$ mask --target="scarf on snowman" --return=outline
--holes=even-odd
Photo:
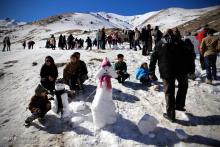
[[[113,78],[109,75],[104,75],[100,78],[99,83],[99,85],[102,89],[103,87],[104,81],[106,84],[106,89],[109,91],[111,91],[112,87],[111,82],[111,78]]]

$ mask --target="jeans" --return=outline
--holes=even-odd
[[[216,65],[217,55],[210,55],[208,56],[207,56],[204,58],[206,71],[206,75],[208,80],[213,80],[213,77],[215,81],[217,77],[216,78],[217,74]]]

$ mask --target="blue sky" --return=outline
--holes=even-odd
[[[220,0],[0,0],[1,5],[0,12],[0,20],[9,17],[21,21],[26,21],[28,22],[41,19],[50,16],[63,13],[70,12],[93,12],[102,11],[115,13],[123,15],[133,15],[142,14],[147,12],[152,11],[163,9],[171,7],[194,8],[201,8],[211,6],[220,5]]]

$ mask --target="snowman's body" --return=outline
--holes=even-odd
[[[65,85],[62,83],[56,83],[55,88],[55,96],[54,103],[52,109],[55,113],[59,113],[59,109],[63,118],[68,117],[70,114],[69,104],[68,99],[68,95],[66,91],[65,90]],[[61,106],[63,107],[60,107]]]
[[[117,116],[115,105],[112,98],[112,90],[110,78],[116,78],[117,76],[116,72],[114,70],[110,64],[109,66],[110,63],[106,65],[108,66],[103,66],[102,64],[102,68],[97,72],[96,77],[98,80],[99,78],[99,84],[96,91],[96,94],[92,103],[92,111],[93,121],[96,127],[98,128],[102,128],[107,125],[115,123]],[[106,57],[105,61],[106,60],[109,62]]]

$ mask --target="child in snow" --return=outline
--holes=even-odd
[[[117,55],[118,60],[115,64],[115,69],[118,75],[119,76],[115,79],[117,79],[119,83],[124,83],[124,81],[128,78],[129,78],[130,75],[127,73],[127,66],[125,62],[124,61],[124,55],[120,54]]]
[[[146,62],[142,64],[141,67],[136,70],[136,78],[138,81],[139,79],[141,83],[144,84],[148,84],[150,81],[149,76],[149,72],[148,65]]]
[[[43,87],[39,84],[35,90],[35,94],[31,99],[31,103],[30,101],[29,107],[28,107],[32,114],[32,115],[25,120],[25,124],[28,125],[30,125],[32,121],[38,118],[41,120],[43,119],[46,114],[51,108],[51,102],[48,100],[52,100],[53,98],[48,99],[47,95],[48,93],[48,91]]]

